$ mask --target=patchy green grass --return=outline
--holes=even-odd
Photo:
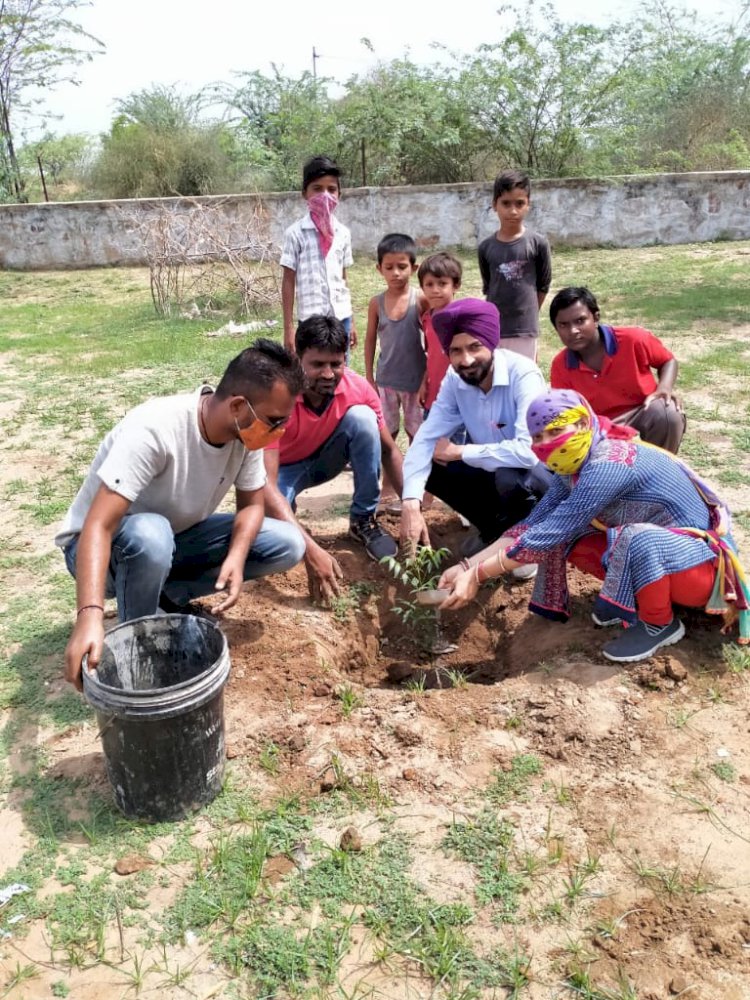
[[[321,1000],[388,996],[388,990],[343,978],[346,964],[362,953],[369,974],[396,979],[417,995],[459,1000],[537,994],[626,1000],[636,996],[626,970],[603,973],[589,961],[593,934],[570,928],[592,908],[612,858],[572,848],[554,824],[572,824],[582,803],[570,785],[524,749],[528,726],[522,713],[509,716],[504,726],[521,747],[480,793],[455,802],[456,815],[429,847],[398,827],[399,805],[373,760],[355,772],[330,744],[333,789],[322,796],[259,794],[256,777],[282,788],[288,754],[275,734],[264,736],[247,766],[233,761],[225,790],[197,820],[146,827],[123,819],[96,782],[57,770],[53,741],[74,736],[94,716],[75,692],[59,688],[63,652],[71,627],[75,588],[51,539],[103,435],[129,408],[150,395],[190,390],[202,381],[214,382],[246,341],[202,336],[226,320],[161,319],[154,314],[144,271],[101,270],[74,274],[0,274],[0,452],[0,493],[4,514],[0,529],[0,793],[7,807],[22,816],[27,848],[2,880],[30,886],[0,910],[0,928],[20,938],[38,920],[47,945],[43,963],[17,956],[3,967],[2,993],[15,996],[76,996],[79,982],[69,978],[106,961],[116,996],[161,989],[166,995],[300,997]],[[722,488],[735,506],[737,533],[750,535],[750,437],[744,425],[750,415],[747,244],[709,246],[555,252],[553,292],[565,284],[587,284],[598,297],[605,321],[648,326],[682,359],[678,384],[690,419],[682,454]],[[708,892],[709,880],[657,859],[628,865],[637,890],[684,898]],[[383,286],[372,259],[360,259],[349,272],[358,329],[363,336],[368,299]],[[378,835],[359,852],[342,850],[331,841],[331,826],[360,820]],[[562,960],[548,968],[531,952],[520,924],[558,936]],[[354,582],[333,609],[338,624],[353,623],[372,594],[372,584]],[[750,666],[747,649],[724,645],[727,690],[738,700]],[[463,865],[464,883],[441,894],[425,887],[421,866]],[[744,773],[735,762],[710,765],[711,787],[727,795],[740,794]],[[366,711],[361,690],[345,683],[337,688],[338,712],[352,727]],[[684,807],[726,835],[721,802],[682,798]],[[154,865],[124,881],[112,873],[114,862],[125,854],[149,856]],[[216,975],[195,988],[196,958],[178,951],[196,937]],[[543,313],[540,358],[544,371],[561,345]],[[403,695],[418,715],[431,709],[423,675]],[[475,252],[466,250],[463,295],[481,292]],[[681,738],[693,737],[688,710],[674,704],[671,728]],[[594,919],[601,937],[618,935],[626,917]],[[265,877],[270,861],[287,860],[289,871],[278,883]],[[730,698],[709,697],[705,715],[724,710]],[[465,678],[448,674],[455,696],[465,695]],[[352,364],[363,370],[361,341]],[[527,819],[535,807],[543,811],[530,828]],[[96,743],[75,753],[95,753]]]
[[[524,754],[513,757],[508,768],[509,769],[495,772],[493,782],[486,793],[491,802],[497,805],[506,805],[511,801],[527,795],[533,777],[541,773],[542,769],[542,762],[538,757],[532,754]]]

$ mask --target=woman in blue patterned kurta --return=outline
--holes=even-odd
[[[453,588],[444,608],[458,607],[470,600],[482,579],[530,562],[540,564],[529,609],[543,616],[564,621],[569,617],[566,562],[574,563],[605,580],[592,615],[598,625],[629,623],[634,626],[603,650],[607,658],[624,661],[639,660],[684,636],[684,625],[672,615],[670,599],[695,606],[712,605],[711,610],[724,610],[728,601],[742,614],[741,640],[747,638],[747,591],[729,533],[729,512],[714,493],[682,462],[667,452],[622,436],[607,423],[595,416],[583,397],[569,390],[549,390],[530,404],[527,419],[536,456],[558,474],[525,523],[508,530],[506,537],[444,575],[440,585]],[[713,593],[719,577],[723,594]]]

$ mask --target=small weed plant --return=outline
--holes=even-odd
[[[354,614],[360,609],[362,602],[376,591],[375,586],[367,581],[359,581],[352,584],[341,593],[332,597],[329,602],[329,606],[336,621],[342,624],[346,623],[350,618]]]
[[[363,706],[364,702],[362,695],[349,685],[344,685],[337,692],[337,697],[341,705],[342,714],[345,718],[349,718],[355,709]]]
[[[750,647],[744,647],[732,643],[724,646],[722,650],[722,657],[729,672],[737,674],[741,674],[750,671]]]
[[[279,771],[281,751],[278,745],[272,742],[268,742],[261,750],[258,759],[258,763],[266,772],[272,775],[276,775]]]
[[[728,783],[734,783],[737,779],[737,774],[736,769],[730,761],[723,760],[713,763],[711,767],[712,772],[721,780]]]
[[[505,805],[513,800],[525,797],[532,778],[541,772],[542,764],[538,757],[532,754],[522,754],[514,757],[511,762],[508,770],[494,772],[494,780],[487,790],[487,795],[491,802],[497,805]]]
[[[480,905],[492,904],[497,923],[511,923],[516,920],[521,895],[527,886],[528,880],[526,873],[515,864],[512,850],[516,829],[498,816],[494,810],[486,808],[475,818],[468,821],[454,822],[450,827],[441,845],[445,852],[474,865],[476,876],[475,896]]]

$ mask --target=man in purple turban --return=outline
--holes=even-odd
[[[531,452],[531,440],[526,424],[527,405],[546,388],[537,364],[519,354],[502,349],[498,311],[493,304],[476,298],[459,299],[433,314],[433,327],[451,363],[437,397],[405,456],[401,530],[401,542],[416,542],[426,537],[426,526],[421,513],[421,501],[426,490],[437,496],[475,525],[477,536],[470,541],[477,546],[489,544],[526,516],[550,483],[551,475]],[[469,442],[460,446],[448,439],[462,426],[466,428]],[[530,571],[524,566],[518,576],[527,579]]]
[[[500,328],[499,315],[496,307],[486,301],[467,297],[453,302],[433,315],[433,325],[437,336],[446,354],[450,355],[450,346],[455,333],[470,333],[491,351],[498,347],[500,339]]]

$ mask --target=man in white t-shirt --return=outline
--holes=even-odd
[[[281,436],[303,382],[299,361],[278,344],[261,338],[231,361],[215,391],[204,385],[195,393],[152,399],[130,411],[106,436],[54,542],[63,549],[69,571],[77,580],[77,620],[66,650],[66,678],[80,688],[82,657],[87,654],[92,669],[102,656],[104,597],[116,597],[120,622],[156,613],[158,608],[189,612],[190,600],[221,590],[225,598],[212,610],[221,613],[237,602],[244,580],[285,571],[299,562],[305,554],[305,540],[295,525],[264,516],[264,445]],[[236,513],[214,513],[231,487],[235,487]]]

